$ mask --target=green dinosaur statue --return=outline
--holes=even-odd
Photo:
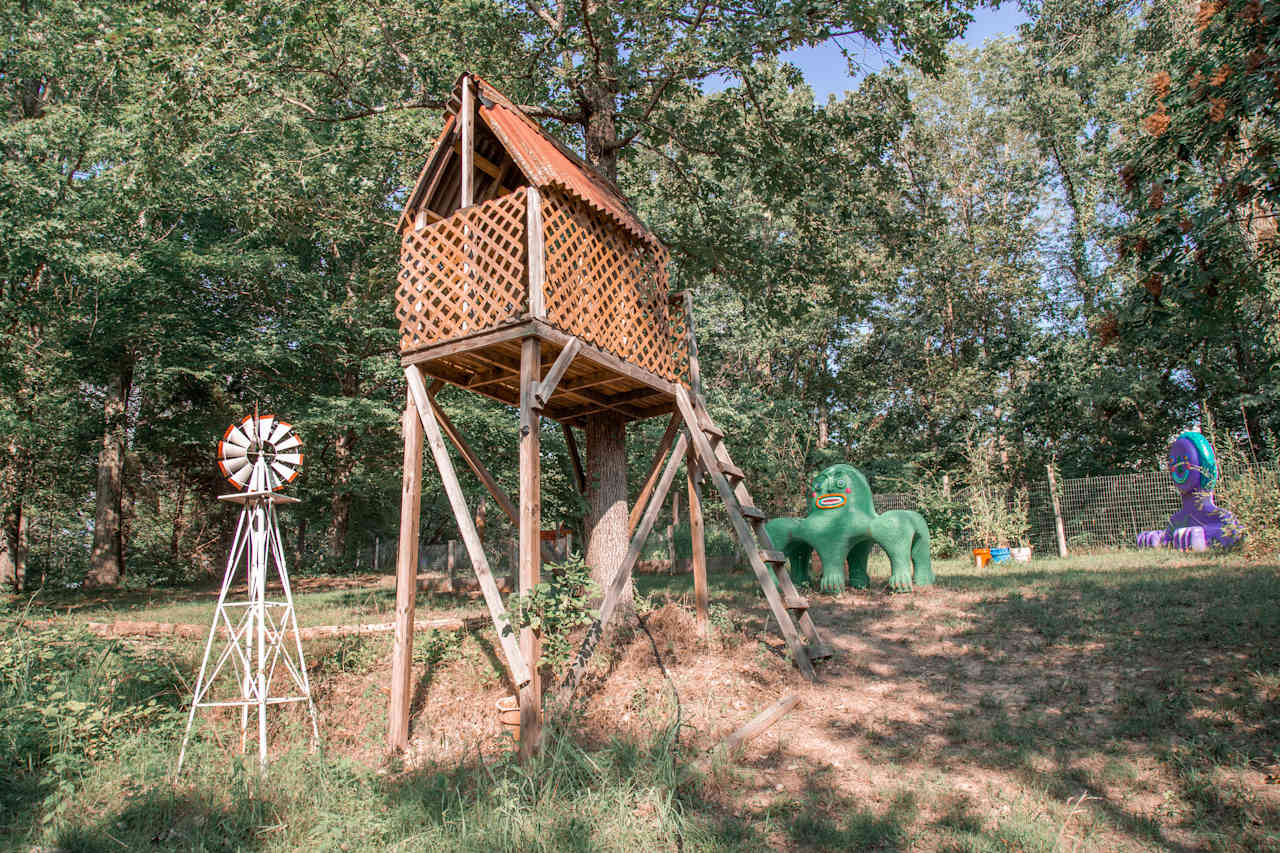
[[[922,516],[914,511],[892,510],[878,515],[874,510],[871,491],[866,478],[851,465],[840,464],[829,467],[815,476],[811,485],[808,514],[802,518],[777,518],[767,521],[766,530],[775,548],[783,552],[789,560],[791,577],[796,584],[810,584],[810,554],[816,549],[822,563],[821,591],[838,594],[846,587],[845,564],[847,557],[850,586],[861,589],[869,585],[867,562],[873,545],[880,544],[888,554],[891,565],[890,588],[896,592],[910,592],[914,586],[929,586],[935,581],[930,559],[929,530]]]

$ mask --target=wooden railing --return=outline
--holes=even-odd
[[[542,319],[557,329],[665,379],[687,382],[688,324],[682,301],[669,301],[665,250],[638,240],[576,198],[554,191],[543,195],[533,188],[522,188],[512,193],[459,211],[420,230],[407,229],[402,238],[397,306],[401,332],[400,348],[402,355],[530,317]],[[529,243],[538,254],[530,264]],[[527,240],[531,232],[542,239]]]

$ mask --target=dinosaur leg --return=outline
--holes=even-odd
[[[849,582],[850,587],[856,589],[865,589],[869,587],[869,577],[867,569],[869,556],[875,543],[869,539],[856,543],[848,554]]]
[[[817,550],[822,563],[823,570],[820,587],[823,592],[833,594],[841,593],[845,588],[845,559],[848,552],[841,542],[824,543]]]
[[[932,585],[935,579],[934,572],[931,565],[930,540],[927,524],[922,517],[917,515],[913,520],[913,524],[916,528],[910,551],[913,567],[913,580],[916,587]]]
[[[812,549],[807,543],[797,542],[789,546],[784,552],[788,559],[790,567],[790,573],[793,583],[798,586],[808,586],[811,582],[810,574]]]

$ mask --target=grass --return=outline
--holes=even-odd
[[[26,601],[0,605],[0,773],[0,848],[247,850],[829,850],[1020,851],[1280,851],[1280,786],[1263,783],[1280,769],[1280,586],[1276,566],[1224,556],[1125,552],[975,568],[963,561],[938,561],[938,589],[913,596],[886,596],[887,562],[872,559],[873,591],[812,597],[818,620],[844,650],[801,706],[741,762],[706,765],[700,755],[714,734],[695,720],[700,705],[733,708],[730,697],[660,634],[687,715],[680,740],[671,738],[673,694],[655,668],[614,673],[596,702],[604,727],[580,717],[563,719],[538,762],[520,767],[491,735],[457,735],[474,743],[438,762],[440,743],[423,743],[406,765],[382,755],[386,639],[347,638],[307,648],[313,681],[325,713],[325,752],[311,756],[301,747],[276,757],[265,779],[220,741],[216,725],[203,731],[178,786],[170,778],[199,644],[102,639],[76,629],[80,622],[113,618],[203,623],[212,609],[207,594],[156,591],[90,598],[71,595],[30,605],[56,621],[36,629],[19,623]],[[416,646],[424,713],[465,718],[463,703],[501,689],[501,668],[485,632],[429,634]],[[801,686],[754,637],[765,620],[753,577],[739,573],[713,578],[712,624],[722,638],[720,671],[762,682],[764,696]],[[390,591],[347,589],[299,593],[303,625],[379,620],[390,611]],[[645,575],[636,579],[638,594],[653,604],[690,597],[688,577]],[[418,614],[476,612],[477,603],[421,597]],[[286,716],[274,742],[306,744],[300,718]],[[620,723],[624,711],[640,720],[632,729]],[[837,701],[866,711],[831,711]]]

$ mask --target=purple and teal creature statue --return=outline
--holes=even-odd
[[[1188,431],[1178,436],[1169,448],[1169,472],[1181,496],[1182,506],[1171,518],[1166,530],[1145,531],[1139,534],[1137,541],[1138,547],[1149,548],[1168,546],[1181,550],[1204,551],[1214,544],[1227,549],[1239,543],[1245,536],[1243,528],[1230,512],[1215,505],[1213,491],[1217,481],[1217,466],[1212,446],[1200,432]]]
[[[809,585],[811,555],[816,550],[822,562],[821,590],[830,593],[841,593],[846,585],[845,567],[848,562],[850,586],[864,589],[870,584],[867,570],[868,558],[874,545],[880,544],[889,556],[891,567],[890,588],[896,592],[909,592],[915,586],[928,586],[935,580],[930,560],[929,532],[924,518],[914,511],[892,510],[878,515],[874,509],[870,487],[865,477],[852,466],[842,464],[829,467],[814,477],[808,497],[808,514],[803,518],[773,518],[766,523],[766,530],[773,545],[787,556],[793,582],[799,585]]]

